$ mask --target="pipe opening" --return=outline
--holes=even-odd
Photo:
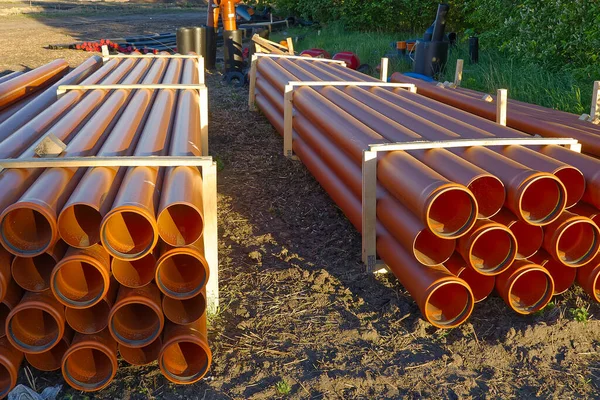
[[[40,292],[50,288],[50,280],[52,271],[56,265],[56,262],[53,257],[46,253],[31,258],[19,257],[15,257],[12,264],[12,270],[13,278],[19,286],[26,290],[34,292]]]
[[[15,208],[7,213],[2,221],[1,230],[3,240],[6,245],[16,253],[24,255],[33,254],[43,252],[46,248],[50,246],[52,238],[52,229],[50,224],[43,214],[30,208]]]
[[[493,276],[482,275],[471,268],[465,268],[459,273],[458,277],[464,280],[470,287],[474,297],[475,302],[479,302],[487,298],[492,292],[494,288],[495,284],[495,277]]]
[[[53,293],[66,303],[76,307],[83,307],[94,303],[100,299],[105,293],[105,282],[102,273],[92,264],[85,262],[73,260],[63,263],[56,272],[52,283]]]
[[[12,384],[12,378],[9,367],[8,369],[4,364],[0,364],[0,396],[4,396],[5,395],[10,391]]]
[[[517,243],[517,252],[516,259],[525,259],[534,255],[541,247],[543,243],[544,233],[542,227],[529,224],[523,221],[519,220],[509,227],[515,238]]]
[[[100,350],[89,348],[82,348],[74,351],[66,358],[64,366],[64,374],[67,381],[72,386],[86,390],[94,390],[100,388],[112,379],[114,374],[112,361],[109,356]]]
[[[554,282],[554,295],[562,294],[568,290],[573,284],[575,280],[577,273],[577,268],[573,268],[566,266],[561,263],[556,261],[553,259],[549,259],[543,266],[546,268],[552,277]]]
[[[477,204],[468,191],[453,188],[444,190],[433,199],[428,211],[428,227],[439,236],[449,238],[455,238],[464,234],[472,227],[476,220],[477,214]]]
[[[119,352],[121,356],[124,360],[130,364],[135,365],[146,365],[158,359],[159,354],[162,347],[162,341],[158,338],[148,345],[144,346],[140,348],[134,348],[126,346],[119,344]]]
[[[100,242],[100,228],[102,220],[102,216],[99,211],[87,205],[77,204],[65,208],[61,213],[58,220],[58,229],[60,235],[66,243],[73,247],[80,248],[86,248],[91,246]]]
[[[201,260],[188,254],[179,254],[175,253],[165,258],[158,266],[156,277],[156,281],[160,289],[168,296],[178,298],[195,296],[203,287],[206,283],[207,278],[204,264]]]
[[[18,346],[24,349],[29,349],[33,351],[42,351],[51,348],[59,339],[59,330],[58,321],[55,320],[52,315],[40,309],[34,308],[27,308],[16,312],[8,322],[8,334]]]
[[[566,201],[564,188],[556,178],[544,176],[538,177],[527,183],[522,192],[519,203],[519,210],[523,219],[533,225],[545,225],[550,223],[559,217],[565,208]]]
[[[478,205],[478,218],[489,218],[498,213],[503,206],[505,202],[506,195],[504,186],[500,180],[493,176],[481,176],[470,183],[468,187],[474,195]]]
[[[196,343],[185,341],[180,341],[167,346],[163,352],[160,361],[163,372],[175,381],[184,382],[193,381],[204,375],[207,371],[209,366],[209,357],[204,348]]]
[[[138,260],[132,261],[121,260],[114,257],[112,261],[112,272],[114,277],[121,285],[132,288],[137,288],[142,287],[150,283],[154,278],[156,266],[156,259],[151,253]]]
[[[470,316],[473,308],[473,297],[467,288],[462,284],[450,281],[434,288],[429,297],[426,304],[426,317],[434,326],[442,328],[450,328],[458,326]]]
[[[549,301],[553,295],[554,290],[552,281],[550,275],[541,270],[537,269],[529,269],[517,276],[512,284],[508,295],[511,305],[515,310],[524,314],[530,314],[538,311],[544,307]]]
[[[36,354],[25,354],[27,361],[35,368],[42,371],[52,371],[60,369],[61,367],[62,358],[68,349],[69,345],[63,340],[61,340],[53,347],[49,350],[45,352]]]
[[[130,303],[122,306],[114,313],[110,322],[111,326],[111,330],[119,342],[127,345],[138,346],[150,343],[160,334],[161,326],[161,322],[159,317],[154,309],[143,304],[139,303]]]
[[[196,296],[185,300],[174,299],[167,296],[164,297],[162,302],[163,312],[168,319],[174,323],[182,325],[189,324],[199,319],[204,313],[206,309],[206,303],[205,296],[201,293]]]
[[[517,248],[517,244],[513,235],[504,228],[496,227],[490,227],[479,234],[474,240],[470,250],[470,265],[479,272],[488,275],[495,275],[500,273],[507,269],[515,259]]]
[[[5,303],[0,303],[0,338],[6,336],[6,321],[9,314],[11,310]]]
[[[422,264],[429,266],[433,266],[441,264],[448,260],[454,251],[456,246],[455,240],[441,238],[435,235],[427,229],[425,229],[418,234],[413,244],[413,252],[417,260]]]
[[[566,203],[565,208],[569,208],[577,204],[582,198],[584,194],[586,186],[585,179],[582,173],[578,169],[571,167],[566,167],[554,173],[554,175],[559,179],[566,189]]]
[[[597,255],[600,245],[598,235],[598,228],[587,220],[578,220],[573,222],[562,231],[559,236],[556,243],[556,249],[558,257],[564,264],[575,267],[583,265],[590,261]]]
[[[142,214],[130,211],[112,213],[106,220],[103,229],[102,233],[105,245],[109,251],[123,258],[133,258],[151,250],[154,243],[155,233],[152,223],[145,218]]]
[[[201,213],[194,207],[184,204],[174,204],[161,212],[157,221],[158,229],[160,237],[168,244],[172,246],[182,246],[189,245],[197,241],[203,233],[203,219]]]
[[[108,326],[108,319],[110,311],[110,305],[105,301],[100,301],[99,303],[87,308],[78,309],[67,307],[65,311],[65,318],[70,327],[77,332],[84,334],[92,334],[100,332]]]

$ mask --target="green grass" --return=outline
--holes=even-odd
[[[279,394],[285,396],[289,395],[292,389],[292,388],[287,381],[283,380],[280,381],[275,384],[276,388],[276,389]]]
[[[468,88],[488,93],[495,93],[497,89],[506,88],[510,98],[578,114],[589,112],[593,85],[593,78],[575,70],[565,68],[558,71],[549,71],[533,63],[508,57],[500,51],[485,49],[480,49],[480,63],[472,65],[468,63],[468,44],[463,42],[450,52],[447,69],[441,81],[454,81],[456,60],[460,58],[465,60],[462,86]],[[371,32],[372,33],[346,31],[339,23],[317,28],[292,28],[283,33],[273,33],[272,40],[279,41],[287,36],[300,38],[294,46],[297,51],[315,47],[325,49],[332,55],[340,51],[352,51],[358,55],[362,63],[367,63],[374,67],[378,65],[382,57],[393,50],[389,45],[394,42],[420,36],[420,34],[402,33],[395,34]],[[406,72],[411,70],[411,64],[403,62],[395,64],[392,59],[390,71]]]
[[[584,307],[579,307],[581,308],[573,308],[570,310],[571,314],[576,321],[580,322],[587,323],[589,316],[588,309]]]

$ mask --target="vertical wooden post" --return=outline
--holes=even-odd
[[[291,158],[293,154],[293,94],[294,86],[289,84],[285,86],[284,99],[284,156]]]
[[[256,84],[257,68],[258,58],[256,54],[252,54],[250,76],[249,89],[249,96],[248,105],[251,112],[256,110],[255,102],[256,96],[255,92],[256,88]]]
[[[498,89],[497,94],[497,99],[496,122],[501,125],[506,126],[507,120],[507,89]]]
[[[204,227],[203,235],[204,245],[204,254],[210,270],[210,275],[206,286],[207,308],[211,313],[215,313],[219,305],[219,276],[218,253],[218,238],[217,215],[217,166],[214,161],[209,167],[202,167],[203,179]]]
[[[362,259],[367,268],[367,272],[373,273],[377,268],[376,233],[376,208],[377,168],[377,152],[368,150],[363,152],[362,171]]]
[[[454,84],[455,87],[460,87],[462,80],[463,73],[464,61],[463,59],[458,59],[457,61],[456,68]]]
[[[386,82],[388,81],[388,77],[389,59],[387,58],[382,58],[381,61],[381,75],[380,77],[382,82]]]
[[[600,120],[600,81],[594,81],[593,95],[590,116],[591,122],[596,123]]]
[[[290,55],[294,55],[295,54],[294,50],[294,46],[293,39],[290,37],[289,37],[285,40],[287,41],[288,51]]]
[[[205,64],[204,59],[202,56],[198,56],[197,62],[199,83],[201,84],[205,84]]]
[[[103,45],[101,48],[101,52],[103,61],[104,63],[108,61],[109,59],[109,52],[108,47],[107,45]]]
[[[209,155],[209,150],[208,115],[208,91],[205,85],[199,91],[200,124],[201,140],[202,150],[201,148],[201,153],[204,157]]]

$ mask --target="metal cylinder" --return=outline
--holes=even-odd
[[[225,71],[227,72],[242,71],[244,64],[242,44],[243,30],[223,30],[224,46],[224,59]]]
[[[177,52],[180,54],[186,55],[194,50],[194,40],[193,31],[191,28],[181,27],[177,29],[176,38]]]
[[[206,58],[206,33],[207,27],[194,27],[191,28],[193,40],[193,50],[196,54]]]

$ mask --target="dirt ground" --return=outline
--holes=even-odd
[[[269,399],[273,398],[312,399],[483,398],[487,399],[600,398],[600,309],[578,287],[554,299],[553,306],[534,316],[522,317],[511,312],[497,295],[477,305],[470,321],[454,330],[437,330],[422,320],[417,306],[393,276],[366,274],[360,262],[360,236],[301,163],[288,161],[282,155],[282,139],[261,114],[247,111],[247,90],[225,87],[218,72],[207,77],[209,89],[211,154],[218,159],[221,311],[212,319],[209,335],[214,358],[210,374],[200,383],[190,386],[174,386],[162,377],[156,365],[143,368],[122,365],[114,382],[104,391],[88,395],[64,387],[62,398],[137,399]],[[72,17],[38,20],[22,17],[0,18],[0,73],[34,67],[61,57],[76,65],[90,55],[82,52],[43,50],[48,43],[174,30],[178,26],[198,24],[205,18],[198,11],[187,13]],[[64,382],[60,373],[41,373],[31,369],[37,389]],[[581,307],[589,308],[588,322],[576,321],[571,310]],[[22,372],[19,382],[30,382]]]

